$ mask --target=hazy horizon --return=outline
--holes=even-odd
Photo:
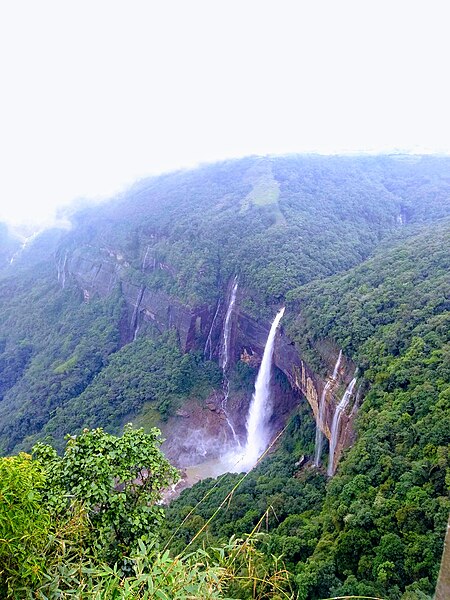
[[[59,207],[80,198],[110,198],[144,177],[250,155],[395,153],[450,154],[449,91],[445,76],[450,43],[446,30],[446,4],[442,0],[397,2],[344,0],[338,4],[328,0],[316,2],[257,0],[219,2],[169,0],[165,3],[136,0],[129,3],[81,1],[71,6],[50,0],[35,3],[25,0],[0,7],[0,70],[3,92],[0,102],[0,157],[2,168],[0,183],[0,221],[46,223]]]
[[[199,162],[190,166],[183,166],[147,174],[130,181],[123,183],[114,190],[102,195],[91,196],[73,198],[65,202],[56,203],[48,208],[47,212],[43,211],[41,216],[34,218],[25,216],[0,218],[0,223],[6,224],[12,233],[26,237],[49,228],[71,228],[70,215],[85,206],[98,205],[109,201],[126,192],[135,185],[153,177],[189,171],[226,162],[237,161],[247,158],[279,158],[291,156],[306,156],[341,157],[382,156],[402,155],[414,157],[430,156],[441,157],[450,157],[450,152],[429,152],[395,148],[387,151],[374,151],[322,152],[293,152],[281,154],[251,154],[247,155],[221,158],[216,160]]]

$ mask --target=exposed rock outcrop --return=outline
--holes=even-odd
[[[106,255],[103,260],[89,258],[78,251],[68,259],[66,268],[75,279],[83,291],[85,300],[89,301],[93,296],[108,297],[119,285],[127,307],[128,316],[125,330],[125,343],[132,340],[138,327],[146,322],[152,324],[160,333],[169,329],[175,329],[178,333],[181,346],[184,351],[189,351],[194,347],[196,340],[202,337],[207,329],[211,319],[208,306],[192,307],[188,306],[160,290],[153,290],[127,281],[126,272],[129,266],[122,255]]]
[[[319,411],[319,402],[327,381],[319,377],[302,358],[295,346],[285,333],[281,327],[275,343],[274,360],[276,366],[286,377],[292,388],[307,400],[311,407],[317,423]],[[240,349],[241,354],[247,358],[247,362],[256,360],[255,356],[262,355],[271,324],[258,322],[244,313],[240,313],[238,320],[237,344]],[[325,396],[325,407],[322,431],[329,441],[334,412],[342,394],[354,375],[355,365],[347,358],[343,357],[335,381],[327,388]],[[356,410],[352,410],[347,414],[343,414],[335,454],[335,464],[337,464],[344,449],[351,445],[354,439],[353,421],[356,415]],[[329,373],[331,374],[339,352],[338,348],[329,343],[321,346],[319,350],[328,366]],[[356,402],[351,404],[356,407]]]
[[[226,302],[222,301],[209,306],[189,306],[170,296],[162,290],[153,290],[129,281],[128,273],[130,266],[125,257],[110,250],[103,251],[102,256],[91,257],[88,248],[74,252],[71,256],[64,255],[64,272],[73,276],[82,290],[86,301],[95,296],[107,297],[119,286],[127,307],[127,316],[121,332],[122,344],[132,341],[142,324],[151,324],[159,333],[173,328],[177,331],[183,351],[188,351],[194,348],[203,348],[207,342],[209,356],[217,358],[220,353],[221,334],[226,313]],[[302,397],[306,398],[311,407],[317,422],[319,407],[319,401],[325,386],[325,381],[315,373],[302,358],[293,343],[287,336],[281,327],[275,342],[274,363],[290,384],[290,393],[283,392],[279,382],[274,384],[274,394],[276,405],[273,420],[274,430],[282,425],[287,416]],[[229,361],[231,365],[241,358],[253,367],[259,365],[270,328],[270,323],[258,321],[237,308],[230,335]],[[341,394],[353,376],[355,366],[344,356],[336,380],[327,389],[325,396],[326,402],[322,427],[324,435],[329,439],[333,415]],[[353,442],[353,421],[356,410],[342,416],[335,457],[336,465],[343,449]],[[242,418],[242,412],[247,410],[249,399],[229,402],[229,409],[236,420],[238,433],[243,436],[245,432],[245,422]],[[324,343],[319,349],[331,373],[339,350],[331,344]],[[59,279],[61,279],[61,256],[57,263]],[[219,409],[219,420],[224,418]]]

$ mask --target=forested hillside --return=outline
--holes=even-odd
[[[68,526],[67,498],[73,498],[71,542],[75,554],[60,560],[68,565],[84,543],[89,550],[89,564],[101,569],[86,584],[86,595],[105,584],[100,564],[117,562],[121,571],[107,576],[121,588],[121,577],[137,575],[126,552],[140,553],[141,569],[146,551],[161,571],[175,569],[160,548],[183,554],[177,576],[184,586],[191,567],[196,597],[277,598],[319,599],[352,594],[399,600],[423,600],[433,595],[449,510],[450,456],[450,294],[449,271],[450,224],[450,158],[429,156],[329,157],[313,156],[253,157],[145,179],[111,201],[68,213],[72,229],[45,231],[22,248],[5,227],[0,230],[0,455],[14,455],[45,439],[64,456],[61,463],[49,446],[37,446],[32,458],[3,459],[2,480],[14,481],[25,502],[42,499],[42,529],[56,541]],[[187,490],[167,508],[167,520],[153,512],[137,518],[121,551],[119,512],[136,492],[136,476],[145,482],[148,472],[121,465],[135,440],[127,428],[122,443],[104,433],[91,434],[84,429],[101,427],[117,436],[128,421],[138,422],[158,445],[153,426],[191,419],[184,408],[192,403],[211,411],[223,425],[223,375],[218,363],[225,309],[232,281],[239,281],[238,318],[261,325],[263,333],[280,306],[286,305],[282,336],[320,380],[333,368],[321,347],[342,349],[347,364],[357,368],[357,400],[352,406],[355,429],[332,480],[313,465],[315,424],[311,407],[279,369],[277,383],[296,404],[284,432],[267,458],[248,475],[226,474],[217,482],[206,480]],[[239,347],[236,335],[247,349],[255,345],[238,321],[227,382],[234,411],[246,411],[259,361]],[[64,442],[66,434],[80,435],[79,455],[105,456],[122,471],[109,472],[111,489],[71,481],[67,470],[78,442]],[[157,502],[160,488],[176,476],[156,453],[150,455],[163,470],[159,483],[152,484],[151,504]],[[203,547],[209,550],[201,572],[196,571],[185,552]],[[13,562],[10,571],[28,586],[42,584],[44,575],[17,574]],[[46,558],[36,572],[62,572],[57,560]],[[128,492],[126,473],[133,474],[131,496],[109,501],[109,494]],[[105,555],[93,542],[99,534],[111,550]],[[114,508],[98,521],[97,504]],[[2,581],[0,592],[11,594],[10,583]],[[228,541],[252,534],[249,542]],[[61,585],[67,589],[74,583],[68,576]],[[150,527],[144,536],[138,520]],[[252,551],[258,570],[251,571]],[[244,424],[247,414],[234,415]]]
[[[250,158],[144,180],[110,203],[80,210],[71,216],[73,227],[70,232],[48,232],[36,239],[17,255],[0,282],[2,301],[0,327],[2,378],[0,391],[4,406],[0,420],[0,447],[9,452],[30,435],[38,434],[52,418],[51,432],[61,444],[63,433],[83,426],[82,419],[70,418],[70,414],[79,416],[80,396],[108,363],[108,358],[130,340],[123,331],[127,317],[122,285],[126,282],[164,293],[191,307],[203,304],[211,306],[224,296],[227,280],[236,273],[247,290],[242,301],[247,312],[257,317],[271,317],[273,303],[280,304],[298,285],[346,270],[367,258],[385,237],[403,235],[424,223],[438,219],[449,212],[448,158],[390,157],[351,158],[310,156],[274,159]],[[92,279],[110,260],[111,286],[109,292],[86,300],[72,274],[80,263],[92,265],[87,277]],[[108,423],[120,428],[120,417],[140,411],[143,401],[123,381],[113,403],[123,396],[124,401],[108,415]],[[104,426],[104,403],[94,391],[87,423]]]
[[[337,475],[326,485],[325,476],[314,469],[298,470],[300,455],[313,453],[314,431],[302,409],[292,422],[277,454],[250,474],[235,492],[229,507],[211,522],[204,534],[210,545],[253,530],[264,511],[268,510],[267,520],[261,526],[266,554],[282,553],[293,572],[300,599],[357,594],[399,599],[406,588],[412,591],[406,598],[423,598],[422,593],[432,595],[450,506],[448,491],[450,480],[450,297],[449,264],[450,222],[445,221],[438,227],[428,228],[392,247],[380,250],[375,257],[345,274],[292,291],[288,305],[295,316],[288,327],[296,342],[311,352],[313,337],[332,336],[353,357],[361,371],[360,376],[368,390],[359,412],[356,442],[341,462]],[[212,487],[212,483],[205,482],[184,494],[169,507],[170,533],[181,526],[182,537],[178,534],[173,545],[178,551],[192,534],[191,519],[183,523],[184,516]],[[195,528],[203,525],[239,477],[229,475],[195,511]]]

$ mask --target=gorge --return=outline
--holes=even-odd
[[[265,531],[258,539],[262,565],[283,554],[294,592],[303,600],[355,594],[406,600],[422,600],[433,593],[449,509],[448,478],[450,460],[448,343],[449,319],[448,261],[450,204],[449,158],[441,157],[396,156],[328,157],[313,156],[251,157],[143,180],[107,203],[75,209],[70,215],[71,229],[43,231],[24,247],[0,237],[0,450],[6,456],[29,453],[35,443],[48,440],[61,455],[67,433],[74,437],[99,427],[117,437],[129,421],[150,435],[154,426],[163,430],[165,456],[196,483],[166,508],[167,518],[158,535],[174,556],[186,549],[223,547],[233,535],[243,539],[254,531]],[[262,460],[257,460],[280,431],[284,432]],[[244,454],[245,480],[235,463]]]

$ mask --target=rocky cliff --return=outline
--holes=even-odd
[[[102,297],[106,297],[119,288],[127,309],[126,317],[122,327],[122,343],[127,343],[133,340],[142,324],[148,324],[153,326],[160,332],[170,329],[175,329],[178,333],[181,346],[184,351],[189,351],[194,347],[196,339],[200,338],[204,335],[210,319],[210,312],[206,306],[191,307],[170,296],[163,291],[148,288],[144,285],[140,285],[130,282],[130,265],[123,255],[109,251],[103,251],[101,256],[92,257],[80,250],[74,253],[63,263],[65,272],[73,277],[82,290],[86,302],[96,294]],[[61,259],[58,258],[58,278],[62,280],[60,269]]]
[[[124,345],[135,338],[141,327],[151,326],[160,332],[170,329],[177,330],[182,350],[202,349],[212,358],[218,358],[230,284],[225,289],[214,305],[189,306],[170,296],[162,290],[156,290],[130,282],[130,264],[122,254],[107,249],[96,255],[89,247],[72,253],[61,255],[56,260],[58,278],[63,286],[68,276],[72,276],[82,290],[86,302],[96,295],[104,298],[119,288],[126,307],[126,313],[121,328],[121,338]],[[319,402],[326,383],[304,360],[281,326],[276,339],[274,357],[275,366],[280,374],[286,378],[290,386],[289,391],[280,382],[280,377],[274,377],[273,393],[276,409],[273,413],[272,424],[274,432],[282,426],[288,415],[303,398],[307,400],[317,421]],[[259,366],[270,327],[270,322],[257,320],[241,309],[246,291],[242,291],[239,295],[232,321],[230,363],[234,364],[239,360],[246,361],[255,367]],[[220,408],[221,396],[210,402],[209,413],[200,417],[197,411],[192,411],[193,419],[178,415],[170,425],[188,442],[184,453],[203,455],[202,451],[194,452],[194,448],[202,448],[197,439],[211,437],[211,428],[220,431],[225,443],[230,435]],[[344,390],[353,376],[356,367],[343,356],[336,380],[327,389],[325,396],[325,408],[323,424],[323,434],[330,440],[332,422],[335,409]],[[355,408],[342,416],[335,457],[335,465],[339,460],[343,449],[351,444],[353,437],[353,420],[356,413],[356,404],[352,403]],[[245,434],[245,421],[241,415],[247,411],[250,398],[236,396],[229,401],[229,411],[239,435],[243,438]],[[339,349],[325,343],[326,351],[320,350],[331,375]],[[153,262],[151,268],[159,268]]]
[[[316,421],[318,423],[319,401],[326,385],[326,379],[316,374],[312,368],[308,365],[281,326],[275,342],[274,361],[276,366],[286,377],[292,389],[297,395],[297,401],[304,397],[311,407]],[[238,317],[237,330],[237,343],[242,355],[251,356],[254,361],[259,359],[262,355],[270,327],[269,323],[259,322],[244,313],[240,313]],[[331,427],[335,410],[344,391],[354,375],[356,366],[347,357],[342,357],[336,378],[331,385],[327,386],[325,397],[325,410],[322,430],[327,439],[331,439]],[[335,454],[335,465],[339,461],[342,451],[351,444],[354,438],[353,422],[357,412],[357,402],[352,402],[350,411],[342,416]],[[339,348],[329,343],[317,348],[327,366],[327,376],[331,376],[339,353]]]

